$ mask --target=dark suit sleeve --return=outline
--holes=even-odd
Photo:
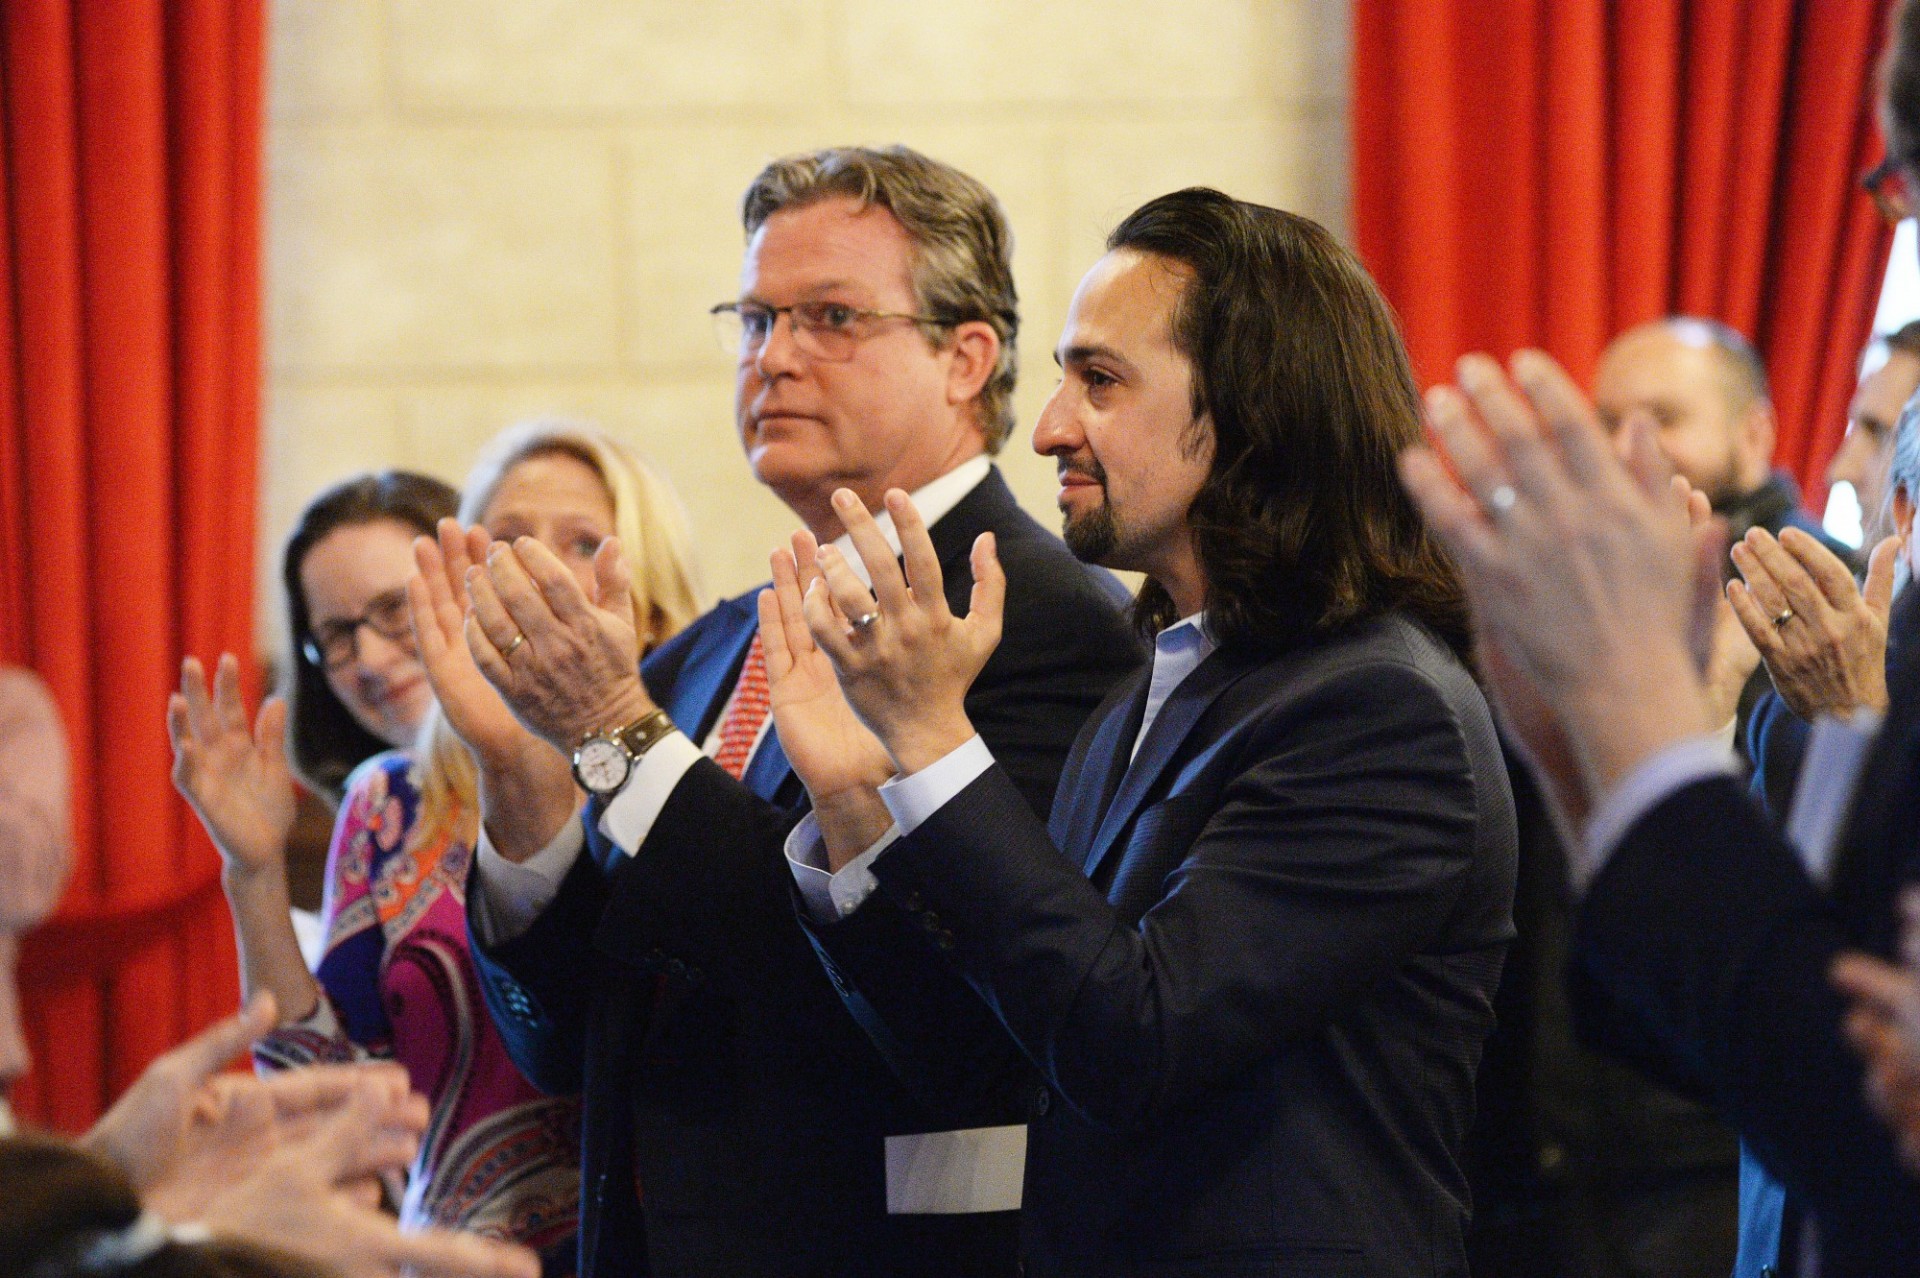
[[[735,983],[761,984],[767,962],[810,961],[790,917],[791,874],[784,857],[785,837],[805,809],[783,808],[760,798],[710,760],[702,758],[681,779],[633,855],[614,854],[605,915],[599,926],[600,946],[612,956],[642,967],[658,951],[697,968],[700,978],[732,989]],[[589,823],[589,840],[599,855],[608,855],[607,841],[595,821]]]
[[[589,986],[582,974],[591,971],[591,940],[607,896],[603,874],[590,856],[582,853],[565,879],[557,895],[526,932],[498,946],[487,945],[472,922],[480,891],[468,892],[470,953],[491,1015],[516,1066],[539,1089],[555,1096],[578,1093],[583,1084]]]
[[[1221,747],[1238,753],[1221,796],[1175,796],[1141,812],[1128,846],[1186,848],[1142,919],[1132,926],[1054,846],[1003,770],[992,768],[874,864],[887,903],[916,917],[925,938],[963,973],[1062,1097],[1094,1123],[1118,1129],[1142,1128],[1291,1039],[1314,1035],[1336,1011],[1438,935],[1459,896],[1473,857],[1476,796],[1464,739],[1439,691],[1410,668],[1372,666],[1269,712]],[[859,976],[883,1011],[912,997],[877,966]],[[1113,895],[1129,894],[1124,860]]]
[[[1841,1038],[1844,1002],[1827,981],[1829,966],[1850,942],[1829,901],[1810,881],[1790,847],[1772,830],[1731,779],[1719,778],[1688,785],[1636,823],[1595,880],[1581,908],[1574,946],[1580,991],[1611,1000],[1603,1019],[1633,1018],[1626,1032],[1639,1043],[1658,1042],[1677,1070],[1706,1087],[1760,1159],[1821,1222],[1822,1254],[1834,1273],[1874,1273],[1894,1255],[1903,1261],[1889,1272],[1920,1272],[1920,1187],[1900,1168],[1890,1136],[1863,1104],[1861,1064]]]

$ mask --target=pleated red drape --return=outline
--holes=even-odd
[[[1717,317],[1752,336],[1769,365],[1780,424],[1776,462],[1798,476],[1818,510],[1825,462],[1837,445],[1886,256],[1888,233],[1854,179],[1882,154],[1873,119],[1873,71],[1884,30],[1885,0],[1355,0],[1354,128],[1355,222],[1359,249],[1401,315],[1420,377],[1440,381],[1461,353],[1538,345],[1559,356],[1585,384],[1609,338],[1630,325],[1676,311]]]
[[[58,915],[25,943],[21,977],[36,1068],[13,1098],[25,1118],[67,1131],[83,1128],[150,1058],[237,1003],[235,958],[212,850],[171,788],[163,711],[182,653],[251,652],[258,381],[258,232],[263,13],[260,0],[5,0],[0,15],[0,220],[0,654],[39,671],[54,690],[74,751],[76,870]]]

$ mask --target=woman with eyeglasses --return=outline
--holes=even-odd
[[[192,662],[168,708],[177,782],[222,851],[241,953],[244,994],[271,988],[287,1018],[254,1049],[262,1069],[376,1056],[399,1060],[433,1106],[401,1205],[401,1222],[471,1230],[538,1249],[551,1273],[570,1273],[579,1206],[577,1102],[542,1096],[519,1074],[487,1014],[466,946],[465,890],[478,831],[475,768],[465,748],[432,703],[414,643],[405,589],[415,567],[412,524],[391,563],[384,547],[345,548],[360,580],[324,602],[308,581],[301,647],[340,698],[367,697],[362,726],[411,724],[398,749],[373,755],[349,775],[328,856],[323,922],[327,948],[315,974],[308,974],[294,941],[285,900],[284,842],[293,811],[276,702],[268,701],[249,731],[233,658],[223,656],[210,694]],[[503,538],[534,536],[590,583],[593,555],[605,537],[618,536],[632,571],[637,622],[655,645],[685,626],[700,610],[683,513],[668,489],[606,435],[587,426],[537,421],[510,429],[490,445],[469,477],[458,518]],[[544,744],[528,758],[549,785],[572,787],[568,759]]]
[[[303,511],[286,543],[281,564],[293,658],[285,682],[287,739],[293,767],[308,786],[337,806],[348,774],[373,754],[412,743],[424,722],[433,698],[413,645],[405,586],[413,571],[411,543],[456,511],[459,493],[439,479],[403,471],[386,471],[349,478],[322,492]]]

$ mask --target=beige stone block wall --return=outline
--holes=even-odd
[[[737,290],[739,192],[767,158],[824,144],[905,142],[976,174],[1000,195],[1013,222],[1022,310],[1020,429],[1001,460],[1023,502],[1052,525],[1052,466],[1029,451],[1027,429],[1054,383],[1050,352],[1073,289],[1113,222],[1150,195],[1199,182],[1347,227],[1348,0],[973,0],[958,6],[887,0],[273,0],[268,124],[267,402],[260,523],[260,633],[264,651],[280,649],[277,551],[300,506],[319,487],[366,467],[407,466],[459,481],[479,444],[524,416],[559,414],[599,421],[666,473],[692,517],[709,591],[729,595],[756,583],[792,518],[747,475],[732,428],[730,362],[718,351],[704,310]]]

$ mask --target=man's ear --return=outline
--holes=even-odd
[[[1743,458],[1741,480],[1743,487],[1753,487],[1765,481],[1772,468],[1777,432],[1777,421],[1773,405],[1768,399],[1757,399],[1743,413],[1738,429],[1740,453]]]
[[[978,396],[991,378],[997,366],[1001,347],[1000,338],[992,326],[984,321],[969,321],[957,325],[948,332],[948,350],[952,357],[949,370],[947,393],[949,403],[954,406],[970,402]]]

